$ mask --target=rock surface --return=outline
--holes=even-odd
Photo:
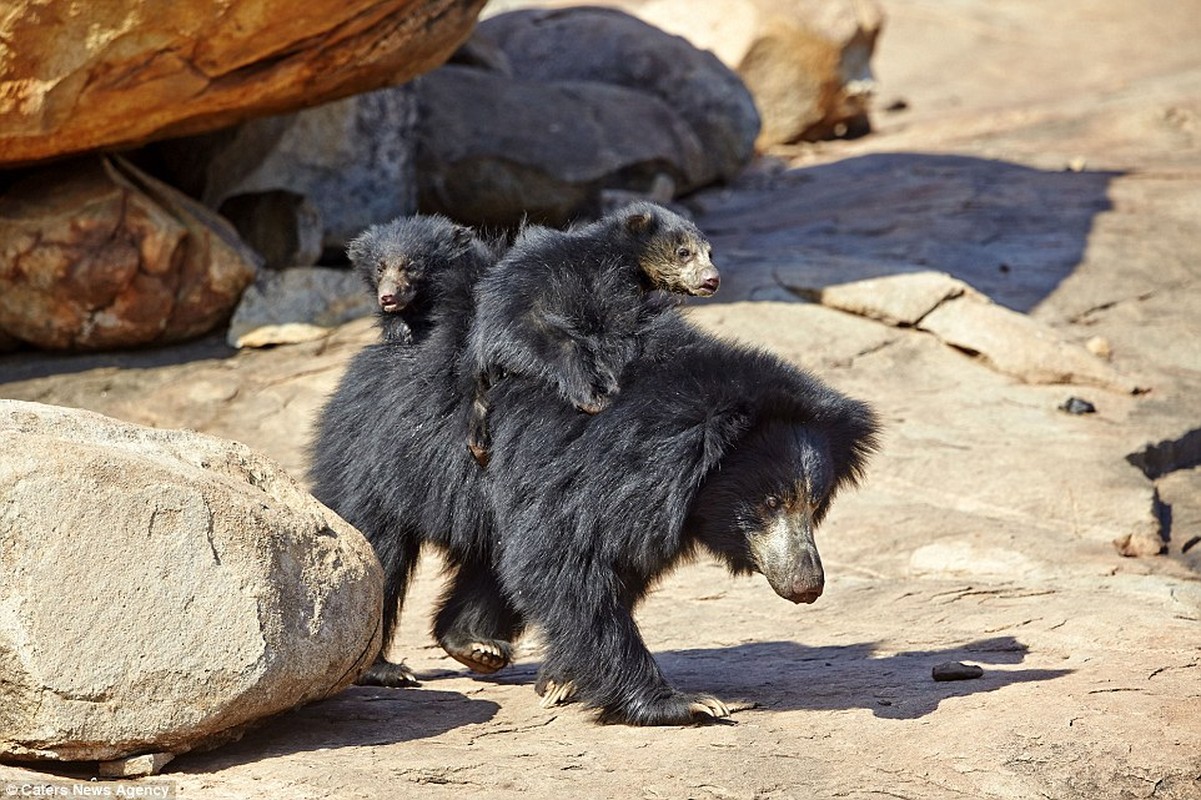
[[[979,359],[993,369],[1029,383],[1093,385],[1118,391],[1135,392],[1141,388],[1082,346],[1064,341],[1047,325],[996,304],[966,284],[943,273],[901,273],[901,274],[812,289],[784,279],[783,284],[803,295],[815,297],[823,305],[900,326],[911,327],[931,333],[945,343]]]
[[[516,226],[525,219],[544,224],[561,224],[599,211],[604,190],[614,185],[649,192],[658,181],[666,180],[673,189],[697,185],[708,172],[702,144],[667,104],[652,96],[626,88],[595,83],[550,84],[519,81],[474,68],[449,65],[417,80],[421,111],[419,146],[419,206],[423,213],[443,213],[470,224]]]
[[[885,16],[874,0],[644,0],[603,0],[595,5],[619,8],[660,29],[682,37],[700,49],[710,51],[739,75],[753,96],[762,124],[756,143],[761,150],[775,145],[865,133],[870,129],[869,102],[877,84],[870,63]],[[494,0],[485,11],[485,16],[521,7],[556,8],[575,5],[568,0]]]
[[[319,209],[305,195],[285,190],[270,190],[234,196],[220,206],[219,213],[234,225],[243,241],[263,258],[265,268],[275,270],[316,264],[322,255],[324,230]]]
[[[260,258],[245,246],[227,222],[189,198],[118,159],[86,158],[25,175],[0,195],[0,327],[10,338],[48,349],[103,349],[175,342],[201,335],[226,319],[246,286],[253,280]]]
[[[479,35],[497,46],[506,58],[514,79],[541,82],[596,82],[620,86],[657,97],[693,130],[705,156],[705,173],[678,187],[681,193],[735,175],[750,159],[760,122],[753,99],[739,78],[713,55],[619,10],[596,7],[578,7],[555,10],[523,10],[491,17],[479,24]]]
[[[307,707],[224,749],[178,757],[167,770],[180,791],[248,800],[385,792],[421,796],[817,798],[967,800],[1142,798],[1194,800],[1201,790],[1201,622],[1198,465],[1201,422],[1201,277],[1196,256],[1201,72],[1195,57],[1201,18],[1183,3],[1101,1],[909,3],[883,0],[890,26],[875,55],[883,95],[907,98],[909,110],[879,116],[871,137],[815,145],[790,162],[765,163],[730,186],[688,199],[724,273],[721,293],[690,313],[713,330],[766,346],[879,407],[886,422],[885,443],[861,490],[841,497],[818,535],[828,583],[820,602],[798,609],[776,599],[760,578],[732,578],[706,560],[668,577],[638,613],[642,633],[673,682],[738,703],[730,725],[656,731],[597,726],[575,707],[542,711],[531,688],[539,659],[536,643],[525,642],[513,669],[474,679],[430,641],[428,619],[442,586],[435,559],[423,567],[405,612],[398,649],[425,684],[403,692],[358,688]],[[352,354],[376,336],[368,319],[343,326],[321,341],[233,355],[218,343],[195,342],[167,354],[44,356],[21,354],[0,358],[0,393],[103,409],[117,416],[239,437],[303,475],[306,430]],[[787,285],[818,287],[923,271],[946,273],[1076,345],[1104,338],[1114,370],[1151,388],[1139,396],[1104,388],[1026,384],[954,349],[932,334],[803,301]],[[1166,555],[1125,558],[1112,540],[1139,531],[1168,538]],[[986,674],[974,681],[934,683],[930,667],[945,660],[980,664]],[[1095,414],[1072,416],[1057,408],[1074,393],[1096,404]],[[28,770],[0,767],[0,781],[40,778]]]
[[[280,272],[266,274],[244,292],[242,299],[231,320],[226,340],[231,347],[259,347],[281,344],[291,344],[324,338],[338,325],[375,313],[376,305],[359,276],[350,270],[322,268],[295,268]]]
[[[317,209],[322,227],[322,243],[326,249],[342,251],[349,239],[371,225],[416,212],[414,152],[416,102],[410,87],[389,87],[288,114],[257,119],[213,133],[166,142],[152,148],[180,186],[214,209],[226,209],[243,196],[280,191],[303,197]]]
[[[284,0],[238,0],[220,5],[192,0],[174,2],[168,15],[152,0],[81,4],[63,0],[19,0],[0,17],[0,166],[19,164],[96,149],[132,145],[143,141],[216,129],[264,114],[280,113],[402,81],[439,65],[469,33],[484,0],[313,0],[298,11],[295,3]]]
[[[305,493],[272,462],[241,445],[193,433],[151,430],[77,410],[0,400],[0,565],[6,578],[0,588],[0,754],[17,759],[110,760],[146,753],[177,753],[235,736],[250,722],[341,691],[370,663],[380,645],[381,578],[378,563],[363,537]]]
[[[455,62],[415,81],[419,98],[418,205],[423,212],[443,213],[470,224],[516,226],[524,220],[559,226],[583,217],[599,216],[615,196],[631,194],[668,200],[736,174],[751,157],[759,122],[752,98],[736,75],[712,55],[616,10],[587,7],[548,11],[521,11],[489,18],[455,58]]]

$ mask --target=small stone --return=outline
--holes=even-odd
[[[1085,344],[1085,348],[1095,355],[1102,359],[1109,360],[1112,356],[1112,348],[1109,342],[1105,337],[1100,336],[1096,336],[1089,339]]]
[[[1114,545],[1120,555],[1131,558],[1164,555],[1167,551],[1167,545],[1158,530],[1144,529],[1131,533],[1125,534],[1113,540]]]
[[[1072,172],[1077,173],[1083,172],[1085,170],[1087,163],[1085,158],[1081,156],[1078,156],[1071,159],[1067,164],[1067,169]]]
[[[132,777],[140,777],[158,774],[168,762],[174,758],[174,754],[167,752],[145,754],[117,760],[99,762],[99,777],[111,778]]]
[[[979,678],[983,675],[983,669],[979,666],[966,664],[959,662],[944,662],[933,667],[932,676],[935,681],[952,681],[967,680]]]
[[[1090,402],[1081,398],[1073,396],[1067,399],[1065,402],[1058,406],[1058,409],[1074,415],[1089,414],[1097,412],[1095,406]]]

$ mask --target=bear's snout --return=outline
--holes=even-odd
[[[716,293],[720,285],[720,276],[717,270],[713,267],[709,267],[704,270],[698,275],[697,284],[692,293],[699,296],[710,296]]]
[[[802,580],[794,583],[789,594],[783,595],[786,599],[798,604],[813,604],[821,595],[824,588],[824,583],[819,583],[815,586],[806,581]]]
[[[751,553],[758,567],[778,595],[795,603],[811,604],[821,596],[824,588],[824,572],[812,533],[812,524],[809,514],[792,515],[786,512],[774,517],[750,543]]]

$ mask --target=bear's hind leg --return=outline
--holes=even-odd
[[[520,618],[500,591],[493,570],[486,565],[468,561],[460,564],[440,603],[435,618],[433,634],[445,652],[477,673],[490,674],[508,665],[512,658],[512,642],[520,633],[523,626]]]
[[[420,542],[412,531],[404,530],[377,534],[370,526],[364,526],[364,530],[373,531],[368,537],[384,569],[384,602],[383,621],[384,643],[380,656],[355,683],[362,685],[400,688],[420,685],[414,674],[404,663],[393,663],[385,659],[383,653],[388,652],[392,639],[396,634],[400,615],[408,585],[415,571],[420,550]]]
[[[369,686],[379,686],[393,688],[411,687],[420,685],[414,673],[404,664],[395,664],[379,658],[371,666],[356,682],[358,685]]]

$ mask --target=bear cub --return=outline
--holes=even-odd
[[[591,224],[564,232],[535,225],[523,230],[503,258],[476,285],[476,309],[467,350],[468,385],[464,390],[474,398],[468,424],[468,447],[480,466],[486,466],[491,455],[487,420],[491,387],[508,373],[522,374],[554,387],[563,400],[588,415],[602,412],[619,392],[622,370],[640,354],[640,339],[665,309],[675,305],[662,292],[708,297],[717,291],[721,279],[711,260],[711,245],[694,223],[656,204],[642,201],[620,209]]]
[[[438,307],[447,284],[457,281],[457,276],[442,275],[443,271],[454,268],[468,250],[488,251],[492,262],[497,257],[498,244],[479,240],[471,229],[456,224],[439,214],[398,218],[388,223],[369,227],[348,244],[347,253],[352,266],[375,296],[377,321],[383,341],[401,344],[410,344],[428,334],[433,322],[432,315]]]

